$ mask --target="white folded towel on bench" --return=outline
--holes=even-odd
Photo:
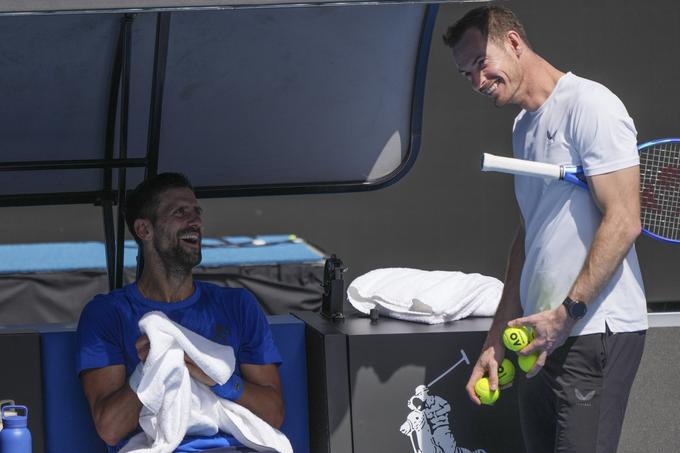
[[[372,308],[377,308],[380,314],[399,319],[434,324],[457,320],[470,316],[491,316],[495,313],[502,293],[503,283],[495,278],[478,274],[467,274],[455,271],[428,271],[406,268],[385,268],[371,271],[355,279],[348,287],[347,294],[350,303],[360,312],[368,314]]]
[[[235,359],[233,348],[213,342],[173,322],[163,312],[149,312],[139,320],[140,330],[150,338],[150,352],[144,364],[140,363],[129,381],[144,406],[140,414],[140,422],[143,432],[132,437],[120,453],[169,453],[174,451],[187,434],[197,436],[213,436],[219,431],[230,434],[247,447],[257,451],[275,451],[283,453],[293,453],[292,447],[285,435],[241,405],[218,397],[205,385],[191,378],[184,361],[185,352],[211,379],[220,384],[226,383],[234,371]]]

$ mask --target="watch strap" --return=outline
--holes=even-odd
[[[579,320],[583,318],[587,312],[587,306],[583,301],[573,300],[568,296],[564,299],[563,304],[566,309],[567,313],[570,318],[575,320]]]

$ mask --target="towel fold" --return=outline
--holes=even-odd
[[[470,316],[491,316],[495,313],[502,293],[503,283],[495,278],[475,273],[470,274],[454,271],[428,271],[406,268],[385,268],[371,271],[355,279],[347,289],[348,301],[360,312],[368,314],[372,308],[377,308],[381,314],[394,318],[431,324],[453,321]]]
[[[285,435],[241,405],[218,397],[205,385],[191,378],[184,361],[185,352],[211,379],[220,384],[226,383],[236,368],[233,348],[213,342],[171,321],[161,312],[148,312],[139,322],[140,330],[149,337],[150,345],[149,355],[144,363],[140,363],[130,379],[130,383],[143,405],[140,415],[140,425],[144,431],[130,439],[120,453],[171,453],[178,447],[185,435],[212,436],[221,431],[232,435],[244,445],[256,451],[275,451],[283,453],[292,453],[292,447]]]

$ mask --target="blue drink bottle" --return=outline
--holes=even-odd
[[[3,428],[0,432],[0,453],[32,453],[32,446],[31,435],[27,425],[28,411],[27,406],[13,405],[2,406],[1,415]],[[19,415],[22,410],[24,415]]]

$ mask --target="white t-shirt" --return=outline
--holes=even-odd
[[[568,73],[561,77],[552,93],[540,108],[534,112],[523,111],[516,117],[513,129],[514,157],[548,163],[582,165],[587,176],[602,174],[634,166],[639,164],[634,124],[621,101],[601,84]],[[567,182],[525,176],[515,176],[515,192],[525,224],[525,261],[521,277],[520,296],[525,316],[557,307],[568,294],[582,266],[601,220],[601,214],[588,191]],[[574,326],[571,336],[605,332],[605,323],[614,333],[647,329],[646,299],[636,253],[633,246],[607,285],[588,309],[588,314]]]

